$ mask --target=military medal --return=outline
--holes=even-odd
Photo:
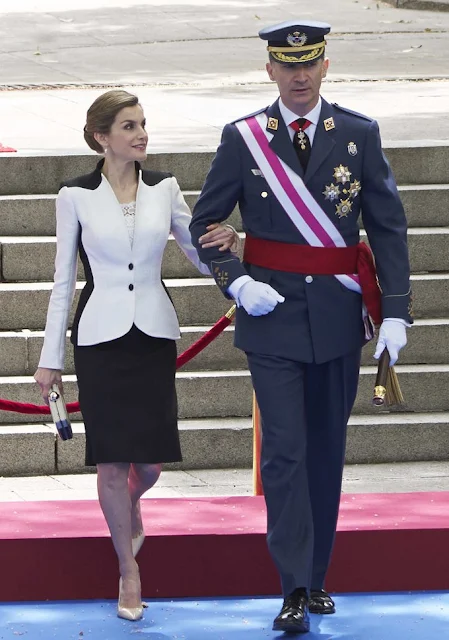
[[[332,184],[328,185],[325,186],[325,191],[322,192],[326,199],[332,201],[337,200],[340,194],[340,186]]]
[[[349,191],[350,197],[354,198],[358,195],[361,190],[361,184],[358,180],[354,180],[350,185]]]
[[[338,205],[336,205],[336,214],[337,214],[339,218],[347,217],[348,215],[352,210],[352,203],[349,199],[343,200],[342,199]]]
[[[342,184],[344,184],[349,181],[352,174],[349,170],[349,168],[342,165],[340,165],[334,169],[334,174],[333,174],[336,181]]]
[[[305,133],[301,128],[297,133],[298,141],[301,149],[303,152],[306,148],[306,143],[307,137]]]

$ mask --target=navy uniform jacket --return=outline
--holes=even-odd
[[[258,167],[234,123],[223,129],[222,140],[193,213],[190,229],[201,260],[209,266],[217,283],[225,295],[230,284],[238,277],[248,274],[256,280],[270,283],[286,300],[265,316],[252,317],[242,307],[237,310],[235,345],[245,351],[261,353],[307,362],[322,363],[349,353],[365,343],[360,294],[350,291],[333,276],[313,276],[313,280],[305,274],[286,273],[243,263],[229,253],[224,254],[216,248],[202,249],[197,239],[206,232],[207,224],[225,220],[239,203],[244,230],[255,237],[289,243],[307,244],[277,200],[264,178],[252,171]],[[322,107],[305,176],[294,149],[277,102],[266,109],[266,116],[278,119],[279,125],[269,145],[277,155],[302,177],[308,189],[341,233],[347,245],[359,243],[359,219],[360,213],[376,260],[378,276],[382,292],[382,317],[396,317],[411,322],[411,312],[406,219],[390,167],[382,151],[378,125],[374,120],[322,100]],[[345,216],[337,216],[336,209],[343,195],[333,201],[325,196],[326,186],[337,183],[333,173],[341,164],[351,172],[350,182],[359,181],[361,190],[350,199],[353,209]],[[323,122],[333,117],[334,128],[326,132]],[[340,184],[340,193],[350,183]]]

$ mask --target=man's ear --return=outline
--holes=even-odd
[[[325,58],[323,62],[322,69],[322,78],[324,78],[326,77],[329,66],[329,59],[327,58]]]
[[[266,66],[266,70],[270,79],[270,80],[275,81],[275,79],[273,75],[273,68],[271,63],[267,61]]]

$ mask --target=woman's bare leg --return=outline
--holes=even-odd
[[[131,503],[131,526],[132,536],[135,538],[143,532],[143,527],[140,510],[140,497],[155,484],[159,477],[161,472],[161,464],[149,464],[133,463],[130,467],[128,484]]]
[[[97,485],[100,504],[111,534],[112,541],[117,554],[120,574],[122,578],[122,589],[121,606],[130,608],[139,607],[141,603],[141,592],[139,570],[132,552],[132,533],[131,520],[132,502],[129,490],[128,483],[130,464],[126,463],[102,463],[97,465]]]

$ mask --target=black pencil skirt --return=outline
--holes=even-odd
[[[80,406],[85,426],[86,438],[86,465],[90,466],[99,463],[125,462],[130,463],[156,463],[181,461],[181,455],[177,422],[177,401],[175,385],[176,357],[176,345],[174,340],[150,337],[133,325],[132,329],[124,336],[115,340],[91,346],[74,346],[75,369],[78,381]]]

